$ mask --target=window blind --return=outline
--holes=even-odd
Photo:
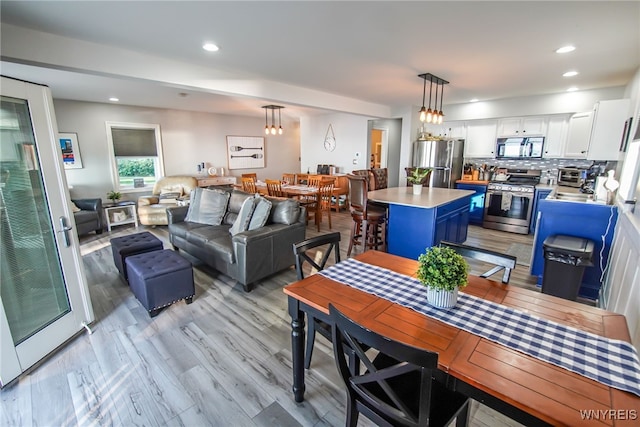
[[[157,156],[157,148],[155,136],[155,130],[151,129],[123,129],[111,128],[114,153],[116,157],[152,157]]]

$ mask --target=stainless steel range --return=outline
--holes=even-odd
[[[504,179],[497,181],[492,181],[488,184],[484,210],[483,227],[528,235],[535,192],[535,185],[539,183],[541,170],[513,169],[508,169],[505,174],[496,175]]]

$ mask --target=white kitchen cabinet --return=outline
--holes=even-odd
[[[589,147],[589,141],[591,133],[592,119],[593,113],[591,111],[573,114],[569,121],[568,134],[563,158],[586,159]]]
[[[463,121],[453,121],[449,122],[442,123],[445,129],[446,136],[456,139],[466,139],[466,123]]]
[[[607,100],[597,102],[594,107],[589,146],[587,156],[587,160],[608,161],[615,161],[619,160],[619,149],[624,129],[625,121],[628,117],[629,111],[629,99],[619,99],[617,100]]]
[[[563,157],[567,140],[570,115],[555,115],[549,117],[544,145],[543,158],[559,158]]]
[[[467,122],[466,130],[466,136],[464,149],[465,157],[495,158],[495,152],[497,133],[497,120],[474,120]]]
[[[532,116],[530,117],[519,117],[505,118],[498,120],[498,136],[502,137],[519,136],[523,137],[528,136],[545,136],[547,129],[548,116]]]

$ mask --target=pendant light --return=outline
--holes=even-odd
[[[427,77],[423,78],[424,83],[423,84],[423,91],[422,106],[420,110],[420,116],[419,118],[422,123],[426,120],[426,109],[425,105],[426,87],[426,78]]]
[[[434,108],[433,113],[429,121],[428,119],[428,123],[432,123],[436,124],[438,120],[438,110],[437,106],[438,102],[438,94],[439,82],[440,81],[436,80],[436,92]]]
[[[265,134],[267,135],[271,134],[272,136],[277,134],[282,135],[284,130],[281,124],[281,109],[286,107],[276,105],[267,105],[260,107],[265,109]],[[280,127],[276,128],[275,123],[275,110],[278,110],[279,114],[279,126]],[[271,110],[271,124],[269,127],[268,115],[267,110]]]
[[[272,124],[270,130],[271,134],[274,135],[276,134],[276,128],[274,122],[274,109],[272,109]]]
[[[443,121],[444,114],[442,110],[444,85],[449,83],[449,82],[430,73],[425,73],[417,75],[424,80],[423,89],[423,102],[422,107],[420,110],[420,121],[430,123],[441,124]],[[425,109],[426,87],[426,81],[428,78],[430,82],[430,88],[429,105],[428,109]],[[435,80],[436,86],[436,97],[433,111],[431,108],[431,101],[433,90],[433,84]],[[438,110],[438,89],[440,89],[440,107]]]
[[[440,109],[438,115],[438,124],[442,124],[443,120],[444,112],[443,114],[442,108],[443,98],[443,94],[444,84],[442,84],[440,102]]]

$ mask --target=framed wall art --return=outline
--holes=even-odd
[[[62,153],[63,161],[65,169],[79,169],[83,167],[79,148],[77,133],[59,133],[59,141]]]
[[[265,168],[264,142],[264,137],[244,136],[227,136],[228,169],[240,169]]]

